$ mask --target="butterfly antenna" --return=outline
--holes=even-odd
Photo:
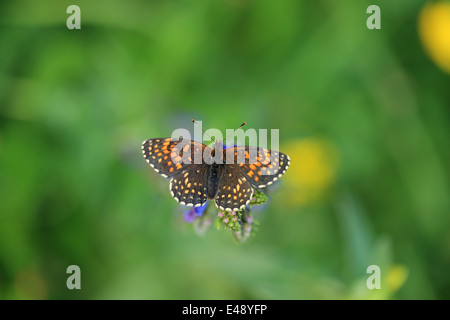
[[[225,142],[230,136],[234,135],[236,131],[243,127],[245,124],[246,126],[246,122],[243,122],[242,124],[229,135],[223,140]]]
[[[213,142],[215,140],[213,139],[212,138],[212,137],[206,133],[204,129],[193,119],[191,121],[201,129],[205,135],[209,137]]]

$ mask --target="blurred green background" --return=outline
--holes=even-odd
[[[428,56],[419,36],[418,19],[426,1],[411,0],[393,1],[204,0],[190,1],[2,1],[0,17],[0,299],[450,299],[449,133],[450,76]],[[205,128],[234,128],[246,120],[248,128],[280,129],[280,149],[291,156],[291,166],[270,197],[267,207],[253,214],[259,225],[254,236],[246,243],[237,243],[229,231],[212,227],[203,235],[198,235],[191,224],[183,222],[184,210],[170,196],[167,181],[155,174],[142,157],[140,144],[144,139],[170,136],[174,128],[192,129],[191,118],[202,120]],[[66,267],[77,264],[81,269],[81,290],[66,289]],[[67,9],[72,3],[81,6],[81,30],[66,29]],[[381,7],[381,30],[368,30],[366,8],[373,3]],[[381,267],[381,290],[366,289],[367,267],[374,264]]]

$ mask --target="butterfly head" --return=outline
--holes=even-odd
[[[218,150],[222,148],[223,144],[222,141],[218,140],[215,140],[214,147],[215,150],[217,148]]]
[[[214,146],[212,148],[212,156],[215,156],[216,152],[220,153],[220,151],[226,148],[223,144],[222,141],[219,140],[215,140],[214,142]]]

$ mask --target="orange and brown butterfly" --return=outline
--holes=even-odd
[[[215,205],[221,210],[232,211],[242,210],[250,202],[255,188],[260,189],[271,184],[284,175],[290,164],[290,158],[286,154],[268,149],[248,146],[236,146],[224,148],[218,140],[213,148],[192,140],[165,138],[156,138],[143,141],[142,150],[145,159],[155,171],[165,178],[170,179],[170,190],[172,197],[182,205],[199,207],[204,205],[209,200],[214,200]],[[238,129],[245,125],[244,122]]]

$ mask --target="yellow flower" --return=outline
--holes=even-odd
[[[286,191],[287,200],[288,204],[297,205],[304,205],[315,201],[334,183],[338,161],[337,151],[336,147],[330,142],[316,138],[307,138],[292,141],[282,150],[290,156],[291,164],[286,175],[285,180],[288,187]]]
[[[402,265],[393,265],[389,270],[387,274],[386,283],[387,287],[390,292],[394,292],[398,290],[404,283],[406,280],[408,276],[408,272],[406,268]]]
[[[450,73],[450,3],[440,1],[426,4],[422,9],[419,18],[418,25],[420,38],[430,58],[445,72]]]

